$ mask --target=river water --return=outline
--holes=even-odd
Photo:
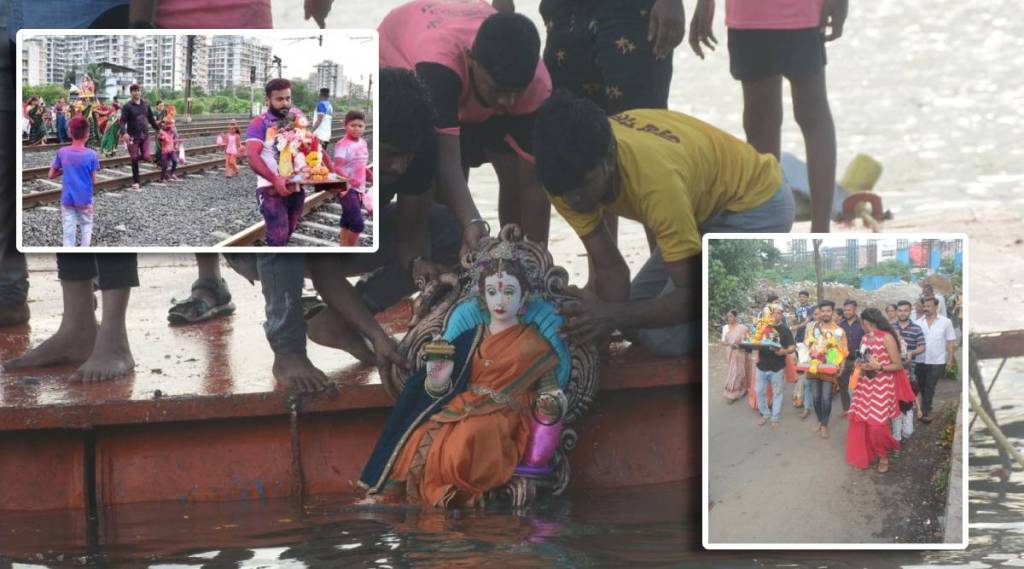
[[[558,499],[525,517],[503,512],[444,514],[407,509],[356,509],[346,497],[300,509],[287,503],[225,505],[211,511],[158,508],[119,514],[116,535],[99,542],[55,541],[40,538],[54,527],[48,517],[21,527],[28,535],[0,536],[0,568],[77,565],[94,562],[125,567],[478,567],[640,567],[949,568],[1023,567],[1024,559],[1024,476],[1019,471],[1004,485],[990,474],[999,466],[992,440],[976,427],[970,436],[970,546],[966,551],[896,552],[703,552],[700,547],[698,483]],[[878,189],[896,216],[998,206],[1024,208],[1024,35],[1024,20],[1015,16],[1020,6],[1010,1],[907,0],[902,2],[853,3],[844,38],[829,48],[829,89],[838,132],[840,166],[859,153],[870,153],[886,167]],[[676,51],[671,107],[696,115],[742,137],[740,88],[729,76],[724,31],[719,20],[720,50],[703,63],[683,48]],[[1024,445],[1024,360],[1010,361],[992,392],[999,420],[1018,448]],[[328,23],[332,27],[374,27],[394,3],[338,0]],[[496,212],[498,184],[490,170],[475,171],[470,183],[482,212]],[[274,0],[277,27],[304,27],[299,0]],[[783,149],[802,157],[802,141],[791,119],[786,120]],[[552,224],[553,238],[569,236],[569,228],[558,218]],[[536,3],[520,2],[518,8],[539,23]],[[983,372],[991,378],[995,365],[986,365]]]

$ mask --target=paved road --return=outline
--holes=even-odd
[[[839,416],[842,410],[839,398],[834,399],[829,439],[822,439],[814,429],[813,415],[802,422],[791,398],[793,384],[787,384],[780,428],[758,427],[759,414],[751,409],[745,398],[729,405],[721,396],[725,375],[725,350],[718,345],[710,348],[709,407],[709,496],[713,504],[709,519],[709,536],[712,543],[844,543],[892,542],[892,538],[883,532],[884,514],[897,502],[906,508],[914,485],[927,484],[933,473],[928,471],[901,476],[895,466],[885,475],[848,466],[845,461],[847,421]],[[943,380],[937,400],[955,400],[959,395],[957,383]],[[917,424],[918,428],[939,428],[937,421],[934,427]]]

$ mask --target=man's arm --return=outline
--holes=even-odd
[[[315,132],[322,122],[324,117],[324,112],[320,109],[323,105],[321,101],[318,105],[316,110],[317,116],[316,120],[311,129]]]
[[[437,137],[437,164],[436,175],[438,200],[449,207],[465,230],[464,241],[471,247],[487,234],[483,231],[483,224],[471,223],[474,219],[481,219],[481,215],[475,204],[467,184],[461,160],[460,136],[440,134]]]
[[[275,193],[280,196],[284,196],[288,195],[287,185],[284,178],[280,176],[269,168],[264,162],[261,156],[263,143],[257,140],[248,140],[246,143],[246,155],[250,168],[257,174],[272,183]]]
[[[156,121],[151,107],[147,104],[146,106],[147,120],[152,127],[157,131],[161,130],[161,128]]]
[[[614,243],[604,223],[598,229],[582,239],[594,267],[598,297],[586,296],[580,301],[565,303],[559,311],[568,318],[562,329],[563,333],[584,342],[601,341],[614,329],[657,328],[680,324],[698,318],[697,301],[699,290],[700,264],[698,255],[665,264],[676,288],[673,292],[653,299],[640,301],[629,301],[630,284],[628,267]]]
[[[403,268],[409,268],[412,260],[421,257],[425,258],[428,254],[429,232],[428,217],[433,201],[433,192],[427,192],[422,194],[406,194],[397,196],[396,218],[397,230],[397,251],[398,261]]]

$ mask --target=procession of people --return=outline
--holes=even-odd
[[[876,459],[879,473],[888,472],[890,457],[900,457],[900,444],[911,438],[917,421],[927,424],[937,419],[934,403],[937,384],[953,370],[959,340],[953,322],[938,310],[945,302],[926,284],[917,300],[924,312],[914,317],[910,299],[888,305],[861,307],[855,299],[844,300],[841,313],[831,299],[813,303],[809,291],[799,291],[791,323],[782,304],[776,301],[755,312],[751,324],[744,324],[737,310],[727,312],[719,343],[728,348],[728,373],[722,397],[731,403],[750,393],[751,406],[759,415],[758,424],[778,428],[783,418],[785,383],[783,371],[787,366],[800,371],[793,379],[792,401],[801,422],[813,416],[815,433],[828,440],[833,401],[838,394],[842,410],[839,419],[847,421],[846,462],[864,470]],[[771,314],[770,324],[776,327],[779,341],[762,350],[750,349],[750,328],[763,318],[762,314]]]

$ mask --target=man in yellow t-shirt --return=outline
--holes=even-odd
[[[659,109],[630,110],[608,118],[590,101],[557,93],[542,106],[535,126],[534,147],[538,174],[555,208],[580,235],[591,261],[591,274],[581,302],[565,304],[562,311],[568,318],[562,330],[582,341],[602,340],[616,328],[657,355],[676,356],[696,351],[700,341],[699,311],[701,235],[713,232],[789,232],[795,216],[793,198],[776,159],[721,130],[685,114]],[[657,248],[631,284],[628,267],[602,219],[604,211],[641,222],[656,237]]]

